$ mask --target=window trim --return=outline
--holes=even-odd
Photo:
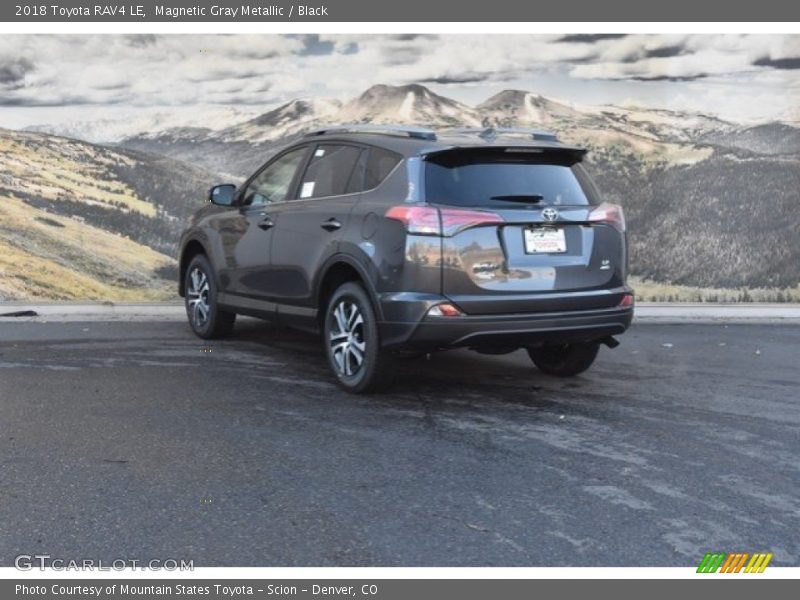
[[[357,192],[348,192],[342,195],[351,195],[357,193],[359,194],[364,192],[363,186],[365,181],[366,173],[366,166],[369,159],[369,155],[371,148],[359,144],[360,151],[359,155],[354,165],[347,182],[346,189],[350,187],[353,179],[356,175],[356,170],[360,162],[364,161],[364,169],[361,175],[360,188]]]
[[[399,153],[379,146],[360,142],[354,142],[347,140],[326,140],[324,143],[331,145],[347,145],[361,148],[368,152],[377,149],[386,151],[396,155],[399,159],[393,168],[377,186],[356,192],[350,192],[345,194],[330,196],[322,196],[310,198],[300,198],[296,195],[302,181],[302,176],[297,177],[295,188],[292,194],[293,198],[271,204],[268,206],[282,206],[290,203],[305,202],[334,198],[344,198],[375,191],[382,187],[385,183],[406,160],[406,157]],[[310,153],[306,164],[303,168],[303,176],[313,154],[314,153]]]
[[[235,206],[243,210],[276,206],[283,206],[291,203],[304,202],[334,198],[345,198],[375,191],[382,187],[385,183],[406,160],[406,157],[399,153],[377,145],[347,140],[327,140],[323,142],[305,142],[285,149],[268,160],[265,164],[246,180],[237,193],[237,200]],[[371,188],[339,195],[307,198],[299,198],[298,193],[302,180],[313,156],[311,149],[321,144],[336,145],[345,145],[357,147],[369,153],[374,149],[382,150],[394,154],[399,160],[379,184]],[[242,205],[240,201],[246,189],[258,175],[275,162],[285,155],[304,146],[307,153],[290,186],[290,191],[285,200],[268,204],[252,206]]]

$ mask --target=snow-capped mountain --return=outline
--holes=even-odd
[[[441,128],[460,126],[481,126],[482,120],[476,110],[454,100],[438,95],[422,85],[414,84],[403,86],[375,85],[344,105],[337,118],[343,123],[391,123],[423,125],[428,127]]]
[[[701,136],[714,132],[730,132],[735,126],[716,117],[695,113],[638,107],[600,106],[578,105],[519,90],[505,90],[478,105],[477,109],[484,119],[484,123],[502,127],[539,127],[550,128],[563,133],[573,131],[578,138],[592,130],[614,131],[648,140],[665,142],[694,143]]]
[[[296,99],[244,122],[226,128],[220,131],[215,137],[219,140],[236,142],[244,140],[254,143],[261,143],[292,136],[307,129],[311,125],[335,120],[342,105],[341,101],[329,99]]]
[[[662,141],[666,141],[682,143],[697,143],[699,138],[712,132],[729,132],[736,129],[736,124],[706,114],[683,111],[677,111],[639,107],[625,107],[605,106],[594,109],[601,112],[603,116],[618,126],[636,131],[642,135],[650,135]]]
[[[401,86],[375,85],[345,103],[328,99],[298,99],[220,128],[218,120],[201,127],[148,128],[145,133],[126,137],[120,143],[125,146],[178,158],[217,172],[243,178],[270,156],[278,145],[311,129],[335,123],[398,123],[436,128],[493,126],[498,127],[527,127],[551,129],[567,141],[589,146],[594,156],[606,153],[638,157],[653,164],[689,165],[708,158],[714,146],[740,151],[760,151],[770,146],[771,135],[778,137],[774,152],[779,154],[794,148],[798,129],[784,124],[773,124],[765,129],[751,131],[751,125],[739,125],[705,114],[630,106],[594,106],[572,103],[522,90],[505,90],[472,107],[438,94],[419,84]]]
[[[590,109],[581,109],[573,105],[521,90],[505,90],[491,97],[477,106],[477,110],[482,117],[484,124],[502,127],[546,127],[586,120]]]
[[[347,102],[334,99],[296,99],[265,111],[256,107],[197,107],[132,113],[124,118],[67,121],[59,124],[34,126],[27,129],[98,143],[120,144],[182,157],[173,147],[202,144],[262,146],[276,143],[317,127],[335,123],[398,123],[436,128],[493,126],[498,127],[531,127],[552,129],[568,140],[600,147],[614,141],[640,152],[660,154],[664,144],[695,145],[723,143],[746,149],[751,142],[761,149],[768,147],[772,133],[780,138],[779,149],[792,148],[798,127],[792,122],[757,125],[738,125],[706,114],[631,106],[594,106],[577,104],[522,90],[504,90],[473,107],[438,94],[419,83],[401,86],[375,85]],[[197,159],[196,147],[189,153]]]
[[[477,110],[451,99],[436,94],[424,86],[414,84],[405,86],[375,85],[347,103],[326,99],[300,99],[292,101],[235,125],[216,130],[200,128],[171,128],[128,137],[121,142],[126,147],[162,154],[241,178],[248,174],[265,160],[280,143],[314,128],[331,124],[352,123],[388,123],[411,124],[437,128],[463,127],[477,127],[483,123]]]

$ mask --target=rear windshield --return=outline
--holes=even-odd
[[[575,155],[567,154],[543,153],[479,152],[461,150],[443,153],[428,159],[425,178],[426,200],[431,203],[473,207],[482,206],[508,207],[530,205],[586,205],[599,203],[597,191]]]

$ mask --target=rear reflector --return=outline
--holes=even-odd
[[[500,215],[487,211],[480,211],[453,209],[439,209],[427,206],[401,206],[393,206],[385,213],[385,217],[403,222],[408,232],[416,234],[444,236],[448,237],[466,229],[478,226],[505,223],[504,219]]]
[[[620,302],[618,306],[621,307],[629,307],[634,305],[634,296],[631,294],[625,294]]]
[[[433,306],[428,312],[428,316],[452,317],[463,316],[463,314],[458,308],[453,305],[449,303],[443,303]]]
[[[590,211],[588,218],[589,222],[605,223],[611,225],[619,230],[624,232],[626,228],[624,215],[622,207],[618,205],[604,202]]]

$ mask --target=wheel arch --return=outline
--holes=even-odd
[[[185,297],[185,286],[186,272],[189,264],[195,256],[202,254],[208,257],[209,254],[204,244],[195,238],[186,241],[181,253],[179,263],[179,282],[178,290],[181,297]]]
[[[337,254],[328,259],[322,268],[315,289],[315,295],[318,311],[318,319],[322,322],[328,300],[335,290],[344,283],[350,281],[355,281],[362,284],[371,300],[378,319],[382,318],[381,307],[373,283],[366,270],[358,261],[349,255]]]

